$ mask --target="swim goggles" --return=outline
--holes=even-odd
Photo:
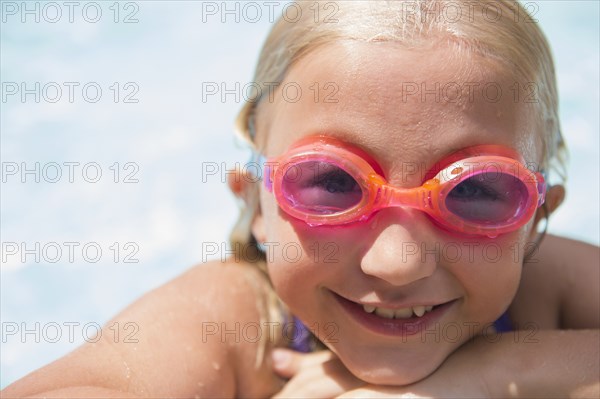
[[[516,230],[528,222],[538,208],[544,201],[546,186],[543,174],[529,170],[523,163],[518,153],[510,148],[498,145],[485,145],[470,147],[453,154],[441,161],[425,176],[426,180],[420,187],[410,188],[394,187],[377,171],[379,167],[365,152],[335,138],[324,136],[310,136],[296,143],[283,155],[267,160],[259,154],[259,158],[264,164],[264,183],[267,190],[274,193],[279,206],[284,212],[313,226],[328,225],[341,225],[365,220],[376,211],[390,207],[403,207],[417,209],[426,213],[443,227],[454,232],[494,237],[500,234]]]

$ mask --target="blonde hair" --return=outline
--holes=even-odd
[[[284,15],[276,22],[267,38],[259,57],[253,82],[262,88],[262,96],[249,96],[255,100],[245,103],[236,120],[236,131],[252,144],[255,136],[254,121],[267,87],[282,82],[286,74],[294,64],[321,45],[343,40],[352,40],[368,42],[381,41],[394,41],[408,47],[414,47],[431,42],[432,38],[453,43],[461,52],[468,51],[480,54],[501,64],[523,81],[532,83],[537,91],[537,103],[533,104],[539,119],[538,124],[543,142],[541,169],[556,176],[561,184],[566,178],[566,162],[567,154],[559,123],[557,87],[552,56],[547,40],[537,24],[517,1],[505,0],[476,1],[468,0],[450,0],[342,1],[310,1],[293,3],[297,16],[291,18]],[[232,244],[255,245],[256,241],[250,230],[250,224],[258,208],[258,184],[247,195],[247,201],[231,236]],[[264,258],[255,264],[266,273]]]

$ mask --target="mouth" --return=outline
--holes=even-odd
[[[390,336],[409,336],[417,334],[421,332],[426,332],[435,322],[439,320],[448,309],[457,301],[456,299],[442,303],[434,304],[421,304],[403,307],[392,308],[354,302],[334,293],[335,297],[342,307],[351,318],[367,329],[378,334]]]

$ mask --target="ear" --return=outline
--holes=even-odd
[[[235,196],[244,202],[247,207],[256,209],[253,219],[250,226],[252,233],[258,242],[262,242],[266,241],[266,236],[264,232],[264,225],[263,218],[258,199],[259,189],[261,182],[258,178],[247,171],[236,168],[234,172],[227,175],[227,182],[230,189]]]
[[[235,171],[232,172],[228,171],[227,176],[227,183],[231,191],[238,199],[243,201],[247,206],[251,206],[250,202],[251,200],[251,193],[255,185],[260,185],[260,179],[258,178],[247,170],[243,170],[236,166]]]
[[[544,205],[538,209],[535,215],[533,226],[530,235],[531,240],[536,238],[534,237],[538,234],[537,231],[538,225],[542,218],[549,218],[552,213],[558,208],[563,201],[565,197],[565,191],[564,186],[560,185],[554,185],[547,190]]]
[[[237,167],[236,167],[234,173],[228,172],[227,177],[227,183],[231,191],[238,199],[245,200],[245,194],[247,187],[247,183],[244,172]]]
[[[251,226],[251,230],[253,235],[258,243],[262,243],[266,242],[266,237],[264,225],[264,219],[261,211],[259,206],[252,222]]]

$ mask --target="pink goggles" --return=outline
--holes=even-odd
[[[445,228],[460,233],[493,236],[516,230],[527,223],[544,201],[546,185],[542,174],[530,171],[521,161],[519,155],[512,149],[497,145],[485,145],[466,148],[448,157],[439,164],[422,186],[408,189],[391,186],[382,175],[375,170],[376,164],[362,151],[334,138],[323,136],[310,136],[298,142],[286,153],[265,162],[265,186],[276,198],[281,209],[291,216],[305,222],[311,226],[328,225],[340,225],[365,220],[376,211],[390,207],[407,207],[423,211]]]

